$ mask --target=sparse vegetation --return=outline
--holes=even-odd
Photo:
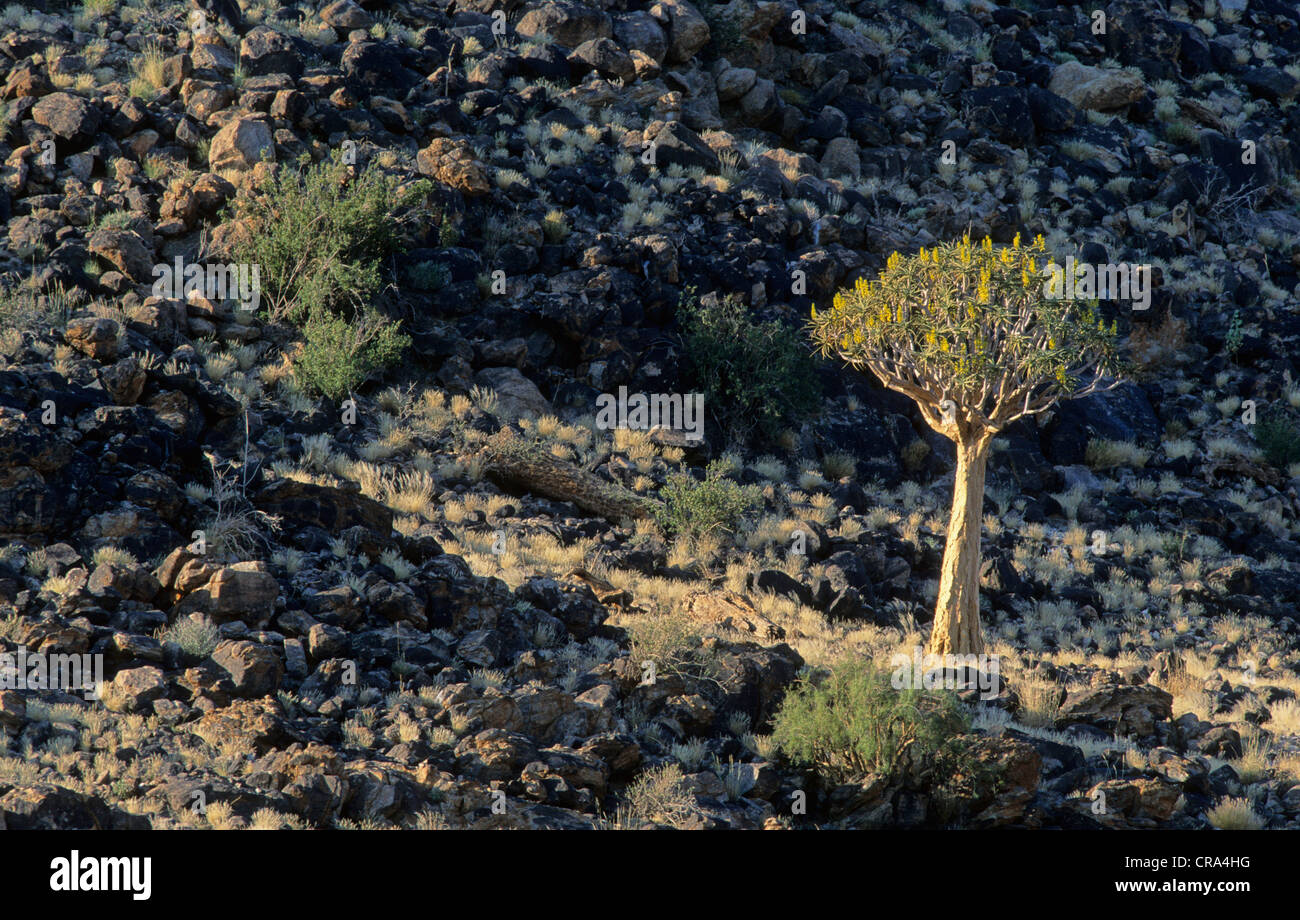
[[[904,756],[923,757],[934,752],[944,740],[965,728],[964,717],[953,694],[892,687],[890,674],[868,662],[853,659],[838,664],[819,681],[805,680],[788,693],[775,720],[773,738],[790,758],[814,767],[832,782],[846,781],[869,773],[894,774]]]
[[[817,403],[819,387],[809,348],[796,333],[776,321],[755,322],[739,300],[731,296],[697,299],[692,290],[683,297],[678,308],[678,320],[683,330],[687,353],[700,386],[704,389],[706,410],[724,430],[742,438],[753,432],[772,438],[782,426],[809,413]]]

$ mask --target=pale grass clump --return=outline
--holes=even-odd
[[[1276,733],[1288,735],[1300,735],[1300,701],[1289,699],[1278,702],[1270,707],[1270,724]]]
[[[856,471],[856,459],[851,455],[844,452],[835,452],[825,456],[822,461],[822,470],[826,478],[833,483],[853,476]]]
[[[777,458],[772,456],[764,456],[753,462],[750,467],[760,476],[767,480],[778,483],[784,482],[787,475],[787,466]]]
[[[1250,801],[1245,798],[1226,798],[1205,813],[1206,820],[1215,828],[1222,830],[1259,830],[1264,828],[1265,822],[1254,810]]]
[[[1130,442],[1104,439],[1092,439],[1085,448],[1085,463],[1094,470],[1122,467],[1142,468],[1150,457],[1150,452]]]
[[[414,566],[393,549],[385,550],[380,554],[379,561],[393,571],[398,581],[407,581],[416,571]]]
[[[125,567],[132,567],[138,565],[138,560],[128,551],[120,547],[109,545],[105,545],[96,549],[92,556],[92,564],[96,566],[103,564],[115,565]]]
[[[302,454],[299,462],[306,468],[322,472],[330,470],[334,460],[333,439],[329,434],[316,434],[302,437]]]
[[[235,815],[232,807],[226,802],[219,801],[208,804],[203,812],[211,828],[218,830],[228,830],[233,828]]]
[[[435,479],[429,472],[417,470],[407,470],[388,480],[385,489],[385,503],[394,511],[412,514],[424,514],[433,500],[436,487]]]
[[[1248,785],[1268,779],[1270,765],[1269,748],[1261,733],[1256,732],[1243,739],[1241,756],[1231,763],[1242,783]]]
[[[1086,492],[1081,486],[1076,486],[1065,492],[1059,493],[1052,493],[1051,497],[1061,506],[1070,520],[1077,520],[1078,510],[1086,497]]]
[[[1021,705],[1015,717],[1023,724],[1032,727],[1044,727],[1053,726],[1060,712],[1061,688],[1054,683],[1037,679],[1029,679],[1015,684],[1015,691]]]
[[[253,813],[251,818],[250,829],[255,830],[281,830],[288,826],[288,819],[272,808],[262,808]]]

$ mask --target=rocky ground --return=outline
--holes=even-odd
[[[0,690],[0,826],[23,827],[1121,827],[1300,826],[1299,461],[1269,459],[1242,412],[1300,409],[1299,10],[1279,0],[1109,3],[1100,33],[1090,6],[666,0],[244,3],[234,24],[166,0],[61,6],[36,0],[0,13],[0,258],[9,280],[0,310],[0,640],[6,652],[103,654],[102,700],[56,690]],[[687,391],[694,384],[675,317],[682,296],[733,297],[755,318],[791,325],[889,257],[970,231],[973,238],[1043,234],[1058,257],[1154,265],[1150,310],[1102,301],[1129,346],[1131,380],[1005,433],[991,463],[982,575],[985,629],[1007,689],[995,702],[970,701],[969,784],[924,764],[833,783],[789,761],[772,740],[772,717],[792,682],[847,655],[881,662],[924,643],[936,592],[954,455],[907,401],[829,363],[818,367],[821,403],[771,438],[734,439],[712,417],[704,445],[596,425],[597,394]],[[239,209],[279,165],[340,155],[409,187],[427,178],[424,208],[394,225],[404,250],[386,263],[377,308],[412,337],[402,361],[359,387],[351,404],[323,397],[298,379],[303,336],[294,323],[217,298],[156,296],[154,266],[232,252],[252,227]],[[676,536],[654,515],[670,473],[716,460],[761,497],[761,508],[732,533]],[[502,458],[504,442],[525,444],[571,486],[522,481]]]

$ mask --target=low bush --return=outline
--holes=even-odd
[[[1274,407],[1262,413],[1254,429],[1255,440],[1268,460],[1276,466],[1284,469],[1291,464],[1300,462],[1300,424],[1292,414]]]
[[[399,360],[410,341],[410,337],[400,333],[397,325],[387,321],[373,310],[366,309],[350,320],[325,310],[319,310],[309,318],[303,328],[305,344],[295,366],[296,377],[306,386],[337,402],[355,391],[370,375]]]
[[[716,530],[733,530],[743,516],[761,502],[761,490],[756,486],[741,486],[725,476],[726,464],[716,460],[708,464],[703,482],[686,472],[671,473],[660,493],[665,503],[656,513],[657,521],[668,536],[684,536],[694,539]]]
[[[299,168],[283,165],[251,196],[238,198],[230,210],[230,216],[245,222],[250,231],[234,244],[235,260],[259,266],[263,302],[271,319],[303,322],[318,311],[345,312],[366,303],[381,288],[383,260],[403,248],[401,228],[413,215],[408,206],[427,196],[430,185],[423,180],[398,193],[398,180],[371,164],[352,177],[347,166],[337,159]]]
[[[895,775],[905,751],[916,757],[932,756],[948,738],[967,727],[967,718],[954,693],[893,688],[890,674],[861,659],[837,663],[821,681],[803,681],[788,692],[774,721],[773,739],[789,759],[813,767],[831,782],[842,782],[871,773]]]
[[[784,425],[814,410],[821,392],[810,347],[797,332],[776,321],[758,322],[751,319],[745,306],[732,296],[701,300],[689,289],[678,304],[678,320],[683,330],[687,354],[700,387],[705,393],[706,408],[716,423],[736,439],[745,439],[754,431],[770,439],[776,436]]]

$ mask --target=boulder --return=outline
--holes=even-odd
[[[103,228],[94,232],[87,242],[87,247],[91,252],[113,265],[116,269],[136,282],[146,282],[154,279],[153,268],[155,264],[153,249],[135,231],[116,228]]]
[[[209,166],[213,171],[228,170],[250,170],[265,158],[275,159],[275,147],[271,129],[265,120],[257,117],[246,116],[235,119],[220,130],[213,138],[209,150]]]
[[[1097,111],[1115,111],[1141,99],[1145,93],[1146,88],[1142,78],[1119,70],[1111,70],[1085,65],[1077,61],[1067,61],[1054,68],[1047,90],[1064,98],[1079,108]]]
[[[278,583],[262,561],[247,561],[219,568],[202,587],[188,594],[178,605],[177,616],[198,612],[205,613],[217,623],[239,619],[253,626],[267,622],[274,612],[279,593]]]
[[[120,330],[119,324],[112,319],[91,317],[70,320],[64,330],[64,338],[67,343],[78,351],[101,362],[111,360],[117,356]]]
[[[708,43],[710,36],[708,23],[697,9],[685,0],[659,0],[648,11],[660,22],[666,24],[668,31],[668,49],[666,59],[668,63],[683,63],[689,61]]]
[[[490,192],[491,184],[484,168],[474,157],[467,143],[447,138],[436,138],[417,153],[417,168],[422,175],[428,176],[469,196],[480,196]]]
[[[1137,685],[1125,685],[1116,683],[1069,692],[1061,706],[1056,722],[1058,729],[1077,722],[1094,726],[1113,734],[1130,735],[1145,738],[1155,735],[1155,722],[1167,721],[1172,718],[1172,696],[1166,691],[1151,684]]]
[[[359,490],[350,490],[291,480],[276,480],[257,492],[252,499],[255,506],[265,513],[280,517],[282,526],[287,529],[318,527],[335,536],[350,528],[360,526],[386,542],[392,537],[393,512],[381,503],[361,494]]]
[[[536,417],[554,414],[555,410],[533,382],[514,367],[496,367],[482,369],[475,376],[476,383],[495,392],[498,398],[499,415],[507,419],[514,419],[524,416]]]
[[[591,6],[565,0],[565,2],[549,2],[536,6],[521,17],[515,27],[516,34],[524,38],[534,38],[548,36],[567,48],[575,48],[585,41],[597,38],[609,38],[614,35],[610,17]]]
[[[266,26],[256,26],[241,39],[239,56],[248,76],[285,74],[296,80],[303,72],[303,62],[293,42],[289,37]]]
[[[106,708],[114,712],[133,713],[145,712],[153,701],[165,697],[167,687],[162,670],[155,667],[147,666],[120,670],[111,682],[104,683],[100,689],[100,697]]]
[[[31,110],[31,117],[37,123],[50,129],[59,137],[69,141],[88,141],[96,134],[101,122],[101,115],[98,109],[84,98],[65,92],[57,92],[46,96],[36,103]]]
[[[238,696],[252,698],[265,696],[277,690],[284,673],[284,666],[278,655],[268,647],[251,641],[241,640],[237,641],[224,641],[218,644],[211,657],[214,662],[228,673],[234,688],[233,693]]]

